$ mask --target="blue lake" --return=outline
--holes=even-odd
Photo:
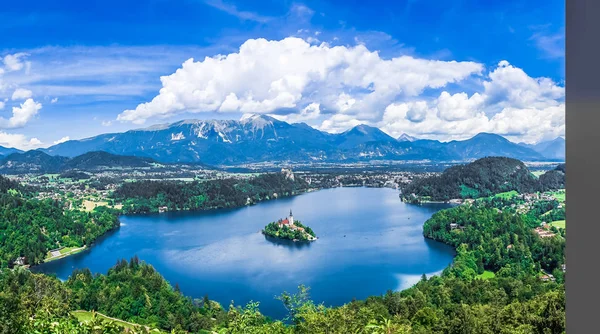
[[[450,264],[455,254],[451,247],[423,238],[421,225],[436,211],[450,207],[446,204],[413,205],[400,202],[397,189],[356,187],[328,189],[237,209],[206,212],[183,212],[121,217],[122,227],[98,240],[88,251],[32,268],[33,271],[53,274],[65,280],[75,268],[89,268],[96,273],[105,273],[120,259],[128,259],[135,255],[154,266],[172,285],[178,283],[183,293],[194,298],[201,298],[206,294],[227,308],[232,300],[239,306],[251,301],[258,301],[262,312],[274,318],[285,317],[285,309],[275,297],[284,291],[295,292],[299,283],[309,286],[312,300],[330,306],[341,305],[350,301],[409,287],[418,281],[421,275],[438,273]],[[267,240],[259,231],[268,223],[287,216],[292,208],[294,218],[311,227],[319,238],[316,242],[305,244]]]

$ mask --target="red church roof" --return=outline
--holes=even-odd
[[[288,218],[285,218],[282,222],[281,220],[281,224],[286,225],[290,224],[289,223],[289,222]]]

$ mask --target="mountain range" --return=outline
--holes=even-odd
[[[565,139],[561,137],[556,138],[548,141],[544,141],[533,145],[529,144],[520,143],[522,146],[530,148],[541,154],[545,157],[551,159],[564,160],[566,153],[566,145]]]
[[[13,153],[21,153],[24,152],[15,148],[9,148],[1,146],[0,147],[0,156],[6,156]]]
[[[539,146],[531,147],[514,143],[501,136],[487,133],[481,133],[467,140],[443,142],[412,137],[405,134],[396,139],[375,127],[360,125],[341,133],[336,134],[320,131],[304,123],[289,123],[262,115],[254,115],[238,120],[187,120],[119,133],[110,133],[79,140],[71,140],[40,150],[52,156],[73,157],[95,151],[103,151],[113,154],[151,158],[164,163],[202,163],[216,166],[268,162],[298,162],[302,163],[319,162],[346,163],[377,160],[416,161],[420,160],[441,161],[469,161],[488,156],[505,156],[525,161],[560,160],[558,150],[551,146],[545,147]],[[546,152],[552,152],[552,157],[546,156]]]
[[[103,169],[120,168],[127,168],[154,167],[158,165],[156,161],[150,158],[142,157],[116,155],[101,151],[88,152],[84,154],[72,158],[60,156],[53,156],[37,150],[20,153],[12,153],[5,157],[0,159],[0,173],[7,174],[46,173],[58,173],[70,170],[79,170],[90,171]]]

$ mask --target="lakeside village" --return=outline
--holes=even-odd
[[[280,219],[278,221],[269,223],[261,232],[267,236],[282,239],[291,240],[295,242],[300,241],[314,241],[318,239],[310,227],[302,225],[301,221],[294,220],[294,218],[291,210],[288,218]]]
[[[542,201],[554,201],[558,202],[556,209],[565,210],[565,192],[563,188],[562,190],[552,192],[515,194],[516,192],[505,193],[504,195],[513,199],[515,203],[510,204],[507,209],[512,210],[516,214],[525,214],[534,209],[535,202]],[[533,229],[535,234],[542,238],[552,238],[556,236],[562,237],[558,230],[565,230],[565,220],[550,222],[542,221],[539,226]],[[539,279],[543,281],[555,281],[555,277],[549,272],[543,270],[540,274]],[[472,204],[477,200],[471,199],[457,199],[449,201],[449,203],[464,204],[468,205]],[[449,225],[450,231],[456,230],[461,231],[465,229],[465,226],[452,221]],[[561,269],[564,274],[566,271],[566,265],[562,263]],[[513,244],[507,246],[507,250],[513,249]],[[496,209],[500,214],[503,210]],[[504,196],[501,193],[495,196]],[[541,215],[543,218],[547,213]]]
[[[263,173],[233,173],[203,169],[196,170],[189,168],[176,171],[162,169],[152,170],[140,169],[130,170],[76,171],[77,177],[63,174],[38,174],[34,173],[7,175],[6,176],[26,186],[31,186],[38,189],[36,197],[41,200],[45,199],[60,200],[64,202],[68,210],[80,209],[86,211],[91,211],[99,206],[105,206],[120,209],[122,204],[113,201],[111,194],[124,183],[141,180],[166,181],[203,182],[224,179],[247,179],[257,176]],[[294,174],[306,180],[310,187],[309,191],[328,188],[361,186],[372,187],[382,187],[398,189],[401,184],[409,183],[417,178],[427,177],[438,174],[429,172],[383,171],[354,171],[338,172],[306,171],[294,172],[290,169],[282,168],[280,172],[289,175],[293,180]],[[168,207],[162,206],[158,208],[158,212],[168,212]],[[272,195],[277,198],[277,193]]]

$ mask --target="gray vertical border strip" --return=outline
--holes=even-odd
[[[600,0],[566,0],[566,162],[567,216],[566,269],[566,323],[567,333],[571,334],[600,332],[598,321],[600,316],[598,304],[600,300],[599,278],[600,268],[599,253],[600,241],[600,80]]]

